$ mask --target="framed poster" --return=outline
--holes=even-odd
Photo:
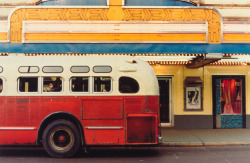
[[[203,110],[202,107],[202,84],[201,80],[194,80],[196,78],[194,78],[190,80],[190,77],[185,80],[185,90],[184,88],[185,94],[185,111],[199,111]],[[191,81],[193,82],[190,82]]]

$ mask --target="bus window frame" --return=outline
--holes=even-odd
[[[89,73],[90,71],[90,67],[88,66],[71,66],[70,70],[72,74],[73,73]],[[86,72],[77,72],[71,71],[73,70],[71,69],[75,67],[87,67],[88,69],[88,71]]]
[[[1,65],[0,67],[0,73],[4,72],[3,71],[3,67]]]
[[[64,71],[64,67],[62,66],[43,66],[42,68],[42,72],[47,74],[50,73],[54,74],[59,73],[63,73]],[[43,71],[45,70],[43,69],[49,67],[58,67],[59,69],[59,67],[63,69],[59,72],[52,72],[54,71],[50,72]]]
[[[91,77],[89,76],[71,76],[69,80],[70,85],[69,89],[70,93],[75,94],[86,94],[84,95],[89,94],[90,94],[90,90],[91,84],[90,85],[91,81],[90,82]],[[88,78],[88,92],[76,92],[72,91],[72,78],[78,78],[76,77],[80,78],[84,78],[84,77]]]
[[[17,92],[21,94],[33,94],[33,95],[41,93],[39,91],[40,82],[39,84],[40,79],[39,81],[39,76],[33,77],[35,76],[19,76],[17,79]],[[38,83],[37,84],[38,89],[37,87],[37,92],[21,92],[20,89],[20,78],[37,78],[38,82],[37,80]]]
[[[18,72],[24,74],[30,74],[39,73],[40,69],[38,66],[21,66],[18,68]],[[19,70],[24,67],[28,67],[30,69],[31,68],[35,68],[33,67],[37,68],[37,71],[35,72],[23,72]]]
[[[113,78],[110,76],[92,76],[92,93],[95,94],[111,94],[113,91]],[[110,86],[111,87],[109,92],[97,92],[93,91],[96,89],[94,89],[95,85],[95,81],[94,78],[97,77],[108,77],[112,80],[109,81],[111,81]]]
[[[141,88],[140,83],[136,78],[128,76],[120,76],[118,79],[118,92],[124,95],[129,94],[133,94],[134,95],[139,93]],[[120,89],[120,79],[122,78],[129,78],[134,80],[137,84],[138,88],[137,92],[127,92],[129,93],[125,92],[121,92]]]
[[[61,94],[64,90],[64,77],[60,76],[42,76],[41,79],[41,94]],[[49,92],[51,91],[47,92],[43,91],[44,89],[43,90],[44,86],[44,78],[46,78],[47,77],[54,77],[58,78],[56,77],[62,78],[61,82],[62,88],[61,86],[61,91],[55,91]]]
[[[92,70],[94,73],[106,73],[111,73],[113,70],[112,66],[106,65],[97,65],[93,67]],[[101,72],[103,71],[97,72],[99,71],[96,72],[95,69],[96,68],[100,68],[101,66],[102,68],[106,67],[110,68],[110,71],[108,72]]]

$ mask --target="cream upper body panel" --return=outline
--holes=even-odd
[[[76,94],[72,93],[70,89],[70,79],[73,77],[89,77],[89,93],[81,94],[85,96],[98,95],[102,96],[105,95],[109,95],[113,96],[118,95],[159,95],[158,81],[157,80],[153,70],[149,64],[139,59],[134,57],[124,56],[100,56],[96,55],[86,56],[26,56],[23,54],[12,54],[8,56],[0,56],[0,67],[2,68],[2,72],[0,72],[0,77],[3,81],[3,91],[0,95],[13,96],[25,96],[23,95],[31,96],[56,96],[81,96],[80,93]],[[60,92],[45,94],[42,91],[42,84],[41,77],[62,77],[62,91]],[[18,79],[21,77],[38,77],[38,92],[34,93],[26,92],[18,92]],[[93,77],[111,77],[112,81],[112,87],[110,93],[97,93],[93,92]],[[126,94],[119,92],[119,77],[130,77],[136,80],[139,84],[139,91],[136,93],[126,93]],[[44,73],[42,68],[46,66],[61,66],[64,70],[60,73]],[[71,73],[71,66],[89,66],[89,72],[85,73]],[[31,66],[38,67],[39,71],[36,73],[21,73],[19,68],[23,66]],[[112,71],[108,73],[97,73],[92,70],[96,66],[110,66],[112,69]]]

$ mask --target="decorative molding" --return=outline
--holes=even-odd
[[[22,25],[23,21],[28,21],[26,20],[33,21],[106,21],[108,20],[107,13],[108,9],[104,8],[20,8],[16,10],[15,10],[10,19],[10,42],[19,43],[17,42],[22,42]]]
[[[198,9],[190,8],[182,8],[174,9],[176,8],[156,9],[141,9],[137,8],[139,9],[124,9],[125,16],[123,20],[124,21],[189,21],[207,21],[208,23],[209,37],[209,43],[221,43],[221,18],[219,14],[214,10],[210,9],[204,9],[196,8]]]
[[[121,6],[106,6],[95,8],[89,8],[85,6],[81,7],[73,7],[60,7],[31,7],[17,8],[12,14],[9,19],[10,23],[10,42],[17,43],[22,43],[22,35],[23,21],[166,21],[181,22],[179,21],[192,22],[203,21],[208,22],[208,43],[221,43],[222,37],[221,27],[222,25],[222,20],[221,16],[216,10],[208,8],[180,7],[150,8],[152,7],[144,8],[124,8]]]

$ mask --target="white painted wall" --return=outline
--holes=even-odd
[[[0,20],[7,20],[9,13],[15,8],[11,7],[1,7],[0,5]]]
[[[225,21],[246,21],[250,21],[250,0],[199,0],[199,2],[198,4],[201,6],[211,6],[215,8],[220,12],[222,16]],[[197,2],[198,0],[192,0]]]
[[[250,0],[200,0],[200,2],[204,5],[226,5],[224,4],[230,5],[234,5],[232,4],[239,5],[246,5],[250,4]]]
[[[26,5],[24,4],[29,5],[34,5],[40,0],[1,0],[0,2],[0,6],[3,5],[13,6],[22,5]]]
[[[250,21],[250,7],[249,9],[245,9],[241,8],[243,9],[235,8],[237,9],[232,8],[234,9],[230,8],[220,8],[222,9],[218,9],[218,10],[221,14],[223,17],[224,18],[229,17],[233,18],[231,17],[240,18],[244,18],[248,17]]]
[[[7,20],[8,18],[9,13],[17,6],[31,6],[36,5],[37,2],[39,2],[39,0],[0,0],[0,20]]]

